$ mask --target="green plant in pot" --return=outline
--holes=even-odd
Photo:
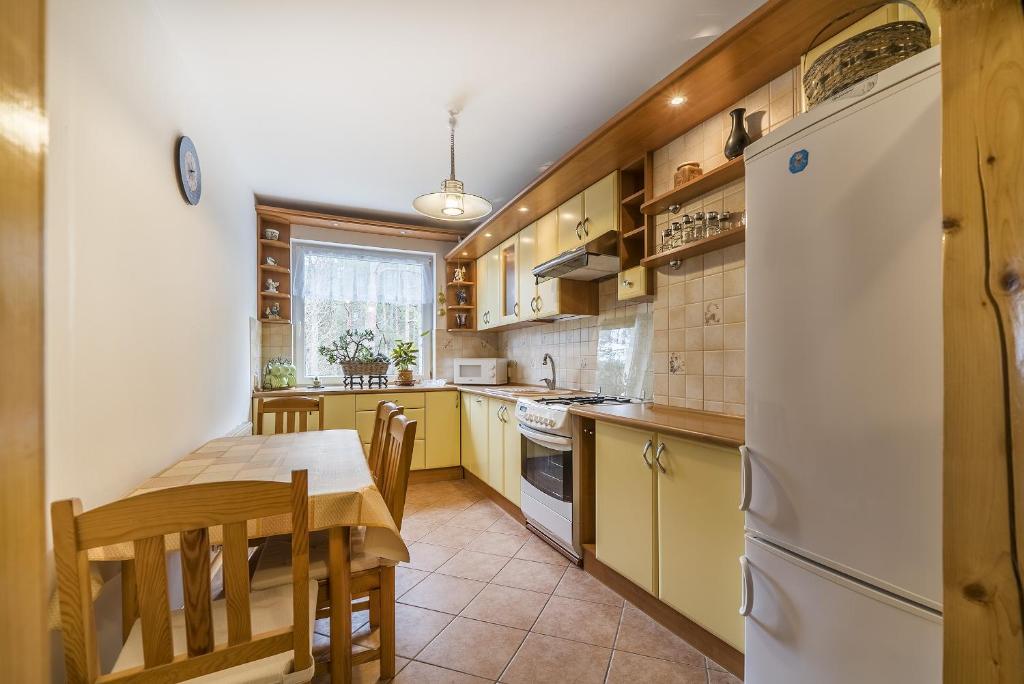
[[[412,367],[416,364],[419,350],[415,348],[413,341],[396,341],[395,345],[391,352],[391,359],[398,371],[396,384],[402,386],[408,386],[414,384]]]

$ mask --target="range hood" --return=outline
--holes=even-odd
[[[565,252],[535,267],[532,272],[539,282],[555,278],[585,281],[600,279],[619,272],[619,259],[617,251],[617,232],[611,230],[581,246]]]

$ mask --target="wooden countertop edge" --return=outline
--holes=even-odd
[[[398,386],[392,385],[382,388],[360,388],[351,389],[333,385],[318,388],[308,387],[299,387],[280,390],[252,391],[252,398],[266,398],[296,396],[339,395],[340,394],[384,394],[430,392],[441,391],[459,391],[460,387],[450,384],[442,386]]]
[[[650,404],[634,404],[622,406],[574,406],[569,409],[571,414],[624,426],[653,431],[734,448],[744,444],[744,432],[745,422],[742,418],[673,407],[661,406],[652,409]],[[719,430],[684,424],[696,421],[720,423],[724,429]],[[641,416],[624,414],[624,411],[644,413],[659,413],[657,420]]]

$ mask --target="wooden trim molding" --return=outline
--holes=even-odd
[[[3,236],[0,263],[0,349],[15,362],[9,365],[6,381],[0,388],[0,429],[5,439],[0,455],[0,555],[0,661],[5,682],[44,682],[50,680],[46,619],[45,506],[43,432],[43,282],[42,259],[44,169],[47,121],[45,116],[44,85],[45,0],[0,0],[0,208],[0,232]]]
[[[526,525],[526,520],[520,508],[507,499],[500,493],[474,474],[466,470],[464,472],[466,480],[479,489],[491,500],[502,508],[508,514],[524,525]]]
[[[864,0],[769,0],[636,99],[564,155],[544,173],[446,255],[447,260],[478,257],[612,171],[623,168],[647,153],[668,143],[751,92],[800,63],[800,59],[815,34],[837,16],[864,7]],[[856,12],[821,35],[826,40],[867,14]],[[667,103],[676,94],[689,98],[685,104],[675,107]],[[528,212],[517,211],[520,206],[528,207]]]
[[[744,667],[744,655],[739,651],[685,616],[650,594],[597,559],[594,544],[584,544],[583,569],[624,598],[657,622],[693,646],[734,675],[742,679]]]
[[[286,223],[290,225],[300,225],[395,237],[404,237],[445,242],[458,242],[464,235],[457,231],[384,221],[357,218],[333,214],[262,205],[256,205],[256,211],[258,216],[268,220]]]
[[[461,465],[459,466],[445,467],[420,470],[411,470],[409,476],[409,485],[434,482],[463,479],[464,468]]]
[[[1024,681],[1024,555],[1024,309],[1024,7],[1019,0],[945,0],[941,5],[943,104],[942,194],[944,225],[944,330],[945,380],[943,536],[944,556],[944,681],[980,684]]]

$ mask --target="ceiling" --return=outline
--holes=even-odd
[[[758,0],[522,0],[511,2],[392,0],[387,2],[243,0],[156,0],[156,5],[203,94],[211,100],[237,165],[261,202],[430,225],[474,226],[427,221],[410,208],[414,196],[438,190],[448,171],[447,109],[461,109],[456,135],[457,173],[468,191],[489,198],[497,210],[573,146],[648,88],[762,3]]]

